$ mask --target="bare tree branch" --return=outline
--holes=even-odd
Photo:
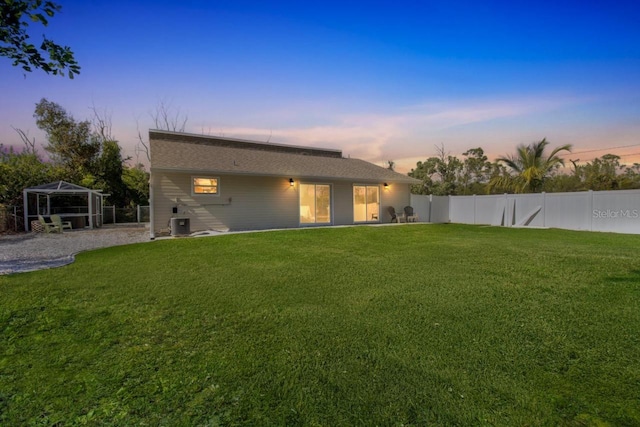
[[[141,152],[145,154],[148,161],[150,162],[150,156],[149,145],[147,141],[145,141],[140,130],[139,124],[139,120],[136,118],[136,126],[138,137],[138,141],[135,148],[135,153],[137,157]],[[138,163],[138,159],[136,156],[136,163]]]
[[[175,108],[164,100],[162,99],[156,107],[155,112],[151,113],[150,114],[154,122],[156,129],[177,132],[184,132],[188,118],[187,114],[182,115],[180,108]]]
[[[37,154],[35,137],[32,138],[34,139],[30,139],[27,132],[29,131],[25,132],[21,129],[16,128],[12,126],[11,126],[18,134],[20,137],[22,141],[25,146],[24,150],[26,153],[33,154]]]
[[[112,129],[112,122],[110,113],[105,109],[101,114],[96,107],[94,103],[90,109],[92,112],[91,123],[95,133],[100,137],[102,141],[109,141],[113,140]]]
[[[154,124],[154,129],[178,132],[184,132],[188,120],[188,116],[182,113],[179,108],[175,108],[169,103],[162,99],[158,104],[153,112],[148,112]],[[139,119],[136,117],[137,142],[135,147],[136,163],[138,163],[138,156],[143,152],[146,158],[150,163],[150,148],[148,140],[145,139],[140,129]]]

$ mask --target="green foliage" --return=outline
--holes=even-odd
[[[492,166],[482,148],[480,147],[470,149],[463,153],[464,158],[463,165],[463,170],[460,181],[461,190],[458,194],[482,194],[490,177]]]
[[[445,195],[456,194],[459,186],[460,178],[463,168],[463,164],[457,157],[449,155],[445,152],[444,146],[436,147],[438,152],[438,156],[429,158],[424,162],[418,162],[416,168],[411,170],[408,175],[423,181],[422,185],[412,185],[412,191],[415,194],[424,194]]]
[[[124,160],[121,155],[121,149],[117,141],[112,140],[102,141],[102,150],[96,166],[98,178],[97,187],[103,190],[108,196],[109,203],[118,206],[124,206],[128,204],[128,199],[127,188],[123,180]]]
[[[442,147],[438,147],[439,155],[429,158],[424,162],[418,162],[416,167],[408,175],[421,180],[422,184],[412,186],[412,193],[417,194],[452,195],[461,195],[491,193],[496,194],[512,192],[567,192],[592,190],[597,191],[640,188],[640,163],[629,166],[621,164],[619,155],[608,154],[581,165],[573,161],[573,173],[560,173],[560,166],[564,165],[564,160],[557,155],[561,151],[569,151],[572,146],[566,145],[556,148],[546,157],[544,153],[549,143],[544,139],[539,142],[527,145],[520,145],[515,156],[501,157],[491,164],[481,147],[470,149],[463,153],[464,160],[445,154]]]
[[[619,156],[611,154],[607,154],[582,166],[577,166],[575,174],[579,176],[586,189],[595,190],[616,190],[624,187],[624,175],[619,175],[618,171],[622,169]]]
[[[21,152],[16,152],[12,147],[6,148],[0,144],[0,204],[11,205],[21,205],[23,192],[24,188],[49,182],[54,175],[55,172],[51,165],[44,163],[36,153],[25,150]]]
[[[36,105],[34,116],[37,126],[47,134],[48,144],[45,148],[51,155],[52,160],[64,169],[68,180],[72,182],[80,182],[85,174],[90,174],[95,171],[101,147],[99,139],[92,134],[91,125],[89,121],[78,122],[59,105],[44,98]]]
[[[0,278],[0,424],[5,425],[421,425],[568,426],[599,425],[639,425],[640,331],[638,251],[640,236],[549,230],[531,230],[449,225],[418,225],[409,227],[359,227],[229,235],[212,238],[159,241],[80,254],[75,263],[67,267]]]
[[[561,151],[571,151],[571,145],[569,144],[558,147],[551,152],[548,156],[545,156],[545,150],[549,143],[546,139],[527,145],[522,144],[518,146],[516,155],[511,155],[504,157],[498,157],[497,162],[502,163],[508,167],[512,172],[512,176],[496,176],[489,184],[490,189],[495,186],[506,188],[516,193],[540,192],[543,188],[545,181],[553,171],[564,165],[564,160],[557,155]]]
[[[44,148],[51,154],[52,159],[62,172],[62,179],[91,188],[103,190],[104,194],[109,194],[106,201],[117,206],[126,206],[132,204],[138,204],[142,201],[148,202],[148,178],[140,164],[132,169],[125,165],[126,159],[122,157],[120,145],[110,135],[104,120],[98,120],[99,129],[92,128],[92,123],[87,120],[78,122],[59,105],[44,98],[36,105],[34,116],[38,127],[46,132],[49,144]]]
[[[416,168],[411,170],[409,176],[422,180],[422,184],[412,186],[412,194],[450,195],[465,194],[481,194],[485,192],[486,185],[494,170],[494,165],[488,161],[483,149],[479,147],[470,149],[463,154],[464,160],[462,161],[456,157],[445,153],[444,147],[437,147],[438,156],[430,157],[424,162],[418,162]]]
[[[8,57],[13,62],[12,66],[20,66],[25,72],[31,72],[32,68],[41,69],[47,73],[64,76],[65,71],[72,80],[80,71],[80,67],[77,63],[71,50],[68,46],[61,46],[43,36],[43,40],[39,48],[33,45],[27,32],[27,28],[30,24],[39,23],[46,27],[49,19],[61,10],[61,6],[51,1],[35,0],[2,0],[0,4],[0,56]]]

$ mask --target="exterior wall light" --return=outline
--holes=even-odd
[[[388,190],[389,189],[389,185],[386,181],[383,185],[385,190]]]
[[[294,186],[294,182],[293,178],[290,178],[289,181],[290,186]]]

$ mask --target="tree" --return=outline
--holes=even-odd
[[[99,156],[101,147],[101,141],[99,136],[92,132],[91,122],[87,121],[78,122],[59,105],[44,98],[36,106],[34,115],[37,126],[47,134],[49,144],[45,149],[51,154],[52,160],[64,169],[70,181],[80,183],[86,174],[95,174],[95,164]]]
[[[555,149],[546,157],[544,152],[549,143],[545,137],[543,140],[527,145],[522,144],[518,146],[516,155],[512,155],[497,158],[496,162],[504,164],[512,173],[508,175],[496,176],[490,181],[489,190],[496,186],[505,188],[516,193],[539,192],[542,190],[545,180],[553,171],[557,170],[560,166],[564,166],[564,160],[557,155],[561,151],[571,151],[571,144],[566,144]]]
[[[55,75],[65,75],[65,71],[72,80],[80,71],[80,67],[76,61],[73,53],[68,46],[60,46],[44,36],[39,48],[32,44],[26,30],[30,23],[39,23],[46,27],[49,19],[61,10],[61,6],[51,1],[37,0],[2,0],[0,4],[0,56],[5,56],[13,61],[13,66],[21,66],[24,71],[31,72],[33,67]]]
[[[132,167],[126,167],[123,171],[122,179],[127,188],[129,199],[131,205],[149,205],[149,173],[144,168],[143,164],[138,164]]]
[[[607,190],[615,190],[624,187],[624,175],[618,175],[618,171],[623,167],[620,163],[620,157],[613,154],[606,154],[593,160],[578,168],[580,177],[584,183],[586,189],[598,191]]]
[[[485,192],[485,188],[491,168],[491,164],[481,147],[470,149],[463,153],[464,158],[463,165],[463,169],[461,177],[461,183],[462,189],[461,194],[480,194]]]
[[[26,148],[21,152],[17,152],[11,147],[7,148],[0,145],[0,204],[11,205],[22,205],[23,189],[33,186],[48,182],[52,176],[53,170],[49,164],[43,162],[36,152],[31,152]]]
[[[128,190],[123,180],[124,164],[125,159],[122,158],[121,149],[117,141],[110,139],[103,142],[100,156],[97,161],[96,174],[96,187],[102,189],[105,193],[109,194],[108,199],[111,204],[119,206],[124,206],[129,203]]]
[[[425,162],[418,162],[417,167],[409,172],[409,176],[423,180],[423,185],[412,185],[412,192],[416,194],[452,195],[457,193],[459,186],[460,175],[464,164],[456,157],[449,155],[445,150],[444,146],[436,146],[437,156],[428,158]]]

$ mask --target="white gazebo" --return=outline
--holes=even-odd
[[[66,221],[71,222],[75,228],[96,228],[102,226],[102,217],[103,199],[105,195],[99,190],[90,189],[63,181],[59,181],[23,189],[24,217],[25,231],[28,232],[32,220],[38,220],[38,216],[48,217],[54,214],[58,215]],[[80,196],[86,198],[86,205],[59,207],[52,206],[51,201],[51,196]],[[29,195],[32,200],[35,194],[35,203],[30,203]],[[30,211],[30,207],[35,206],[36,213]]]

